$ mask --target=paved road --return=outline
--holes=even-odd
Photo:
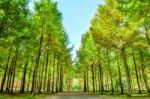
[[[43,99],[106,99],[100,96],[89,95],[83,94],[57,94],[50,96]]]

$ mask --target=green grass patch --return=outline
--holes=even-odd
[[[150,97],[144,96],[134,96],[130,97],[124,96],[102,96],[103,98],[101,99],[150,99]]]
[[[33,96],[29,94],[30,95],[24,94],[20,94],[16,95],[2,95],[1,94],[0,99],[39,99],[44,98],[49,96],[51,95],[45,95],[47,94],[43,95],[37,95]]]

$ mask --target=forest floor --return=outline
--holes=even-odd
[[[150,99],[150,97],[144,96],[136,96],[128,97],[125,95],[102,95],[94,94],[79,92],[75,93],[77,92],[74,92],[70,93],[66,93],[52,94],[54,95],[50,94],[45,94],[37,95],[33,96],[29,94],[24,94],[8,95],[0,95],[0,99]]]

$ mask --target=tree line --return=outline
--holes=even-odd
[[[77,52],[76,66],[78,75],[80,79],[83,89],[86,92],[91,91],[95,92],[99,92],[102,94],[108,91],[110,94],[114,94],[118,93],[122,94],[126,94],[130,96],[134,93],[140,93],[138,94],[145,93],[150,94],[150,37],[149,39],[150,33],[150,1],[148,0],[105,0],[104,5],[99,5],[96,13],[94,17],[91,22],[91,25],[87,32],[82,35],[82,39],[81,46]]]
[[[62,23],[62,16],[59,10],[58,11],[57,3],[51,0],[39,0],[34,3],[34,10],[29,5],[29,0],[1,0],[0,3],[0,80],[0,93],[8,93],[12,94],[16,92],[23,93],[29,92],[33,94],[38,93],[43,93],[50,92],[52,93],[57,92],[61,92],[69,85],[63,85],[70,80],[70,72],[72,64],[71,53],[72,47],[69,47],[69,41],[67,33],[66,33]]]

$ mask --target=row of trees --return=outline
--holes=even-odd
[[[150,83],[150,48],[150,41],[149,37],[150,29],[150,1],[148,0],[105,0],[105,5],[98,5],[98,10],[96,14],[91,23],[91,27],[90,27],[89,31],[82,36],[82,44],[78,52],[77,63],[76,67],[78,68],[78,76],[81,77],[81,82],[83,82],[83,87],[84,91],[88,91],[92,90],[94,92],[98,91],[102,93],[107,91],[114,95],[115,92],[119,92],[122,94],[126,93],[129,97],[134,92],[143,93],[147,92],[147,94],[150,94],[149,81]]]
[[[33,94],[39,92],[37,93],[50,92],[61,92],[67,86],[63,86],[63,83],[69,82],[69,72],[71,68],[72,62],[70,53],[73,47],[68,47],[69,42],[68,37],[66,33],[62,24],[62,17],[60,13],[57,8],[57,3],[55,3],[51,0],[39,0],[34,3],[34,8],[33,12],[31,12],[28,0],[1,0],[0,3],[0,80],[0,93],[4,92],[12,94],[19,91],[20,93],[29,92]]]

